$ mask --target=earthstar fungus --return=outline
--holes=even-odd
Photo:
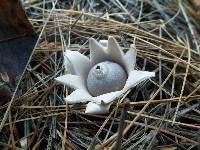
[[[72,103],[88,102],[85,113],[98,114],[103,114],[108,112],[111,104],[115,100],[131,88],[135,87],[137,85],[141,82],[151,77],[155,76],[155,72],[142,71],[134,70],[136,62],[136,57],[137,53],[133,44],[130,48],[125,55],[121,48],[117,42],[112,36],[107,40],[102,40],[98,43],[95,39],[91,38],[89,39],[90,59],[86,56],[76,51],[72,51],[68,50],[64,53],[64,63],[65,67],[70,73],[56,78],[57,81],[68,86],[69,87],[75,89],[72,93],[65,98],[65,102]]]

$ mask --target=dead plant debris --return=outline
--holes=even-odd
[[[3,126],[3,131],[0,135],[0,145],[6,149],[12,148],[49,149],[67,149],[71,150],[78,149],[112,149],[143,150],[158,149],[162,150],[167,149],[171,150],[196,149],[200,146],[200,73],[200,15],[196,1],[176,0],[178,1],[166,0],[134,0],[130,1],[122,0],[109,1],[105,0],[71,0],[67,1],[61,0],[24,0],[24,5],[29,18],[39,36],[39,40],[33,55],[32,60],[26,69],[26,72],[18,90],[18,94],[11,107],[8,119]],[[72,90],[55,83],[54,78],[66,72],[63,66],[63,62],[62,53],[68,49],[72,50],[76,50],[88,56],[88,38],[105,39],[110,35],[115,37],[124,49],[126,51],[129,45],[134,43],[138,49],[137,68],[156,72],[156,77],[151,79],[131,90],[123,97],[119,98],[119,102],[113,105],[110,110],[110,114],[104,115],[92,115],[84,114],[85,104],[69,105],[64,102],[63,97],[72,91]],[[6,111],[7,105],[1,106],[1,112]]]

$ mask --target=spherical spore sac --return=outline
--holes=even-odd
[[[106,61],[99,63],[92,67],[90,71],[89,72],[87,80],[87,86],[88,90],[92,96],[98,96],[107,93],[122,90],[126,82],[127,78],[127,74],[124,68],[118,64],[110,61]]]

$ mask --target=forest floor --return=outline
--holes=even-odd
[[[27,68],[19,87],[18,91],[19,95],[13,102],[9,115],[9,119],[4,125],[4,131],[1,136],[5,139],[0,144],[6,147],[38,149],[67,149],[71,150],[90,149],[95,149],[99,150],[103,149],[144,150],[156,149],[161,150],[195,150],[199,148],[200,138],[200,7],[197,0],[192,1],[182,0],[134,0],[130,1],[124,0],[109,1],[105,0],[71,0],[67,1],[63,0],[24,0],[24,6],[28,17],[39,37],[30,63]],[[92,37],[96,39],[106,39],[110,36],[114,36],[126,52],[131,44],[135,44],[138,53],[137,58],[136,68],[140,70],[156,71],[156,77],[143,82],[129,91],[116,102],[112,104],[109,114],[101,115],[84,114],[86,103],[73,105],[65,103],[63,99],[66,95],[71,93],[72,90],[57,83],[54,78],[65,73],[65,69],[63,66],[63,53],[67,50],[75,50],[85,55],[89,55],[88,39]],[[1,106],[6,109],[7,105]]]

